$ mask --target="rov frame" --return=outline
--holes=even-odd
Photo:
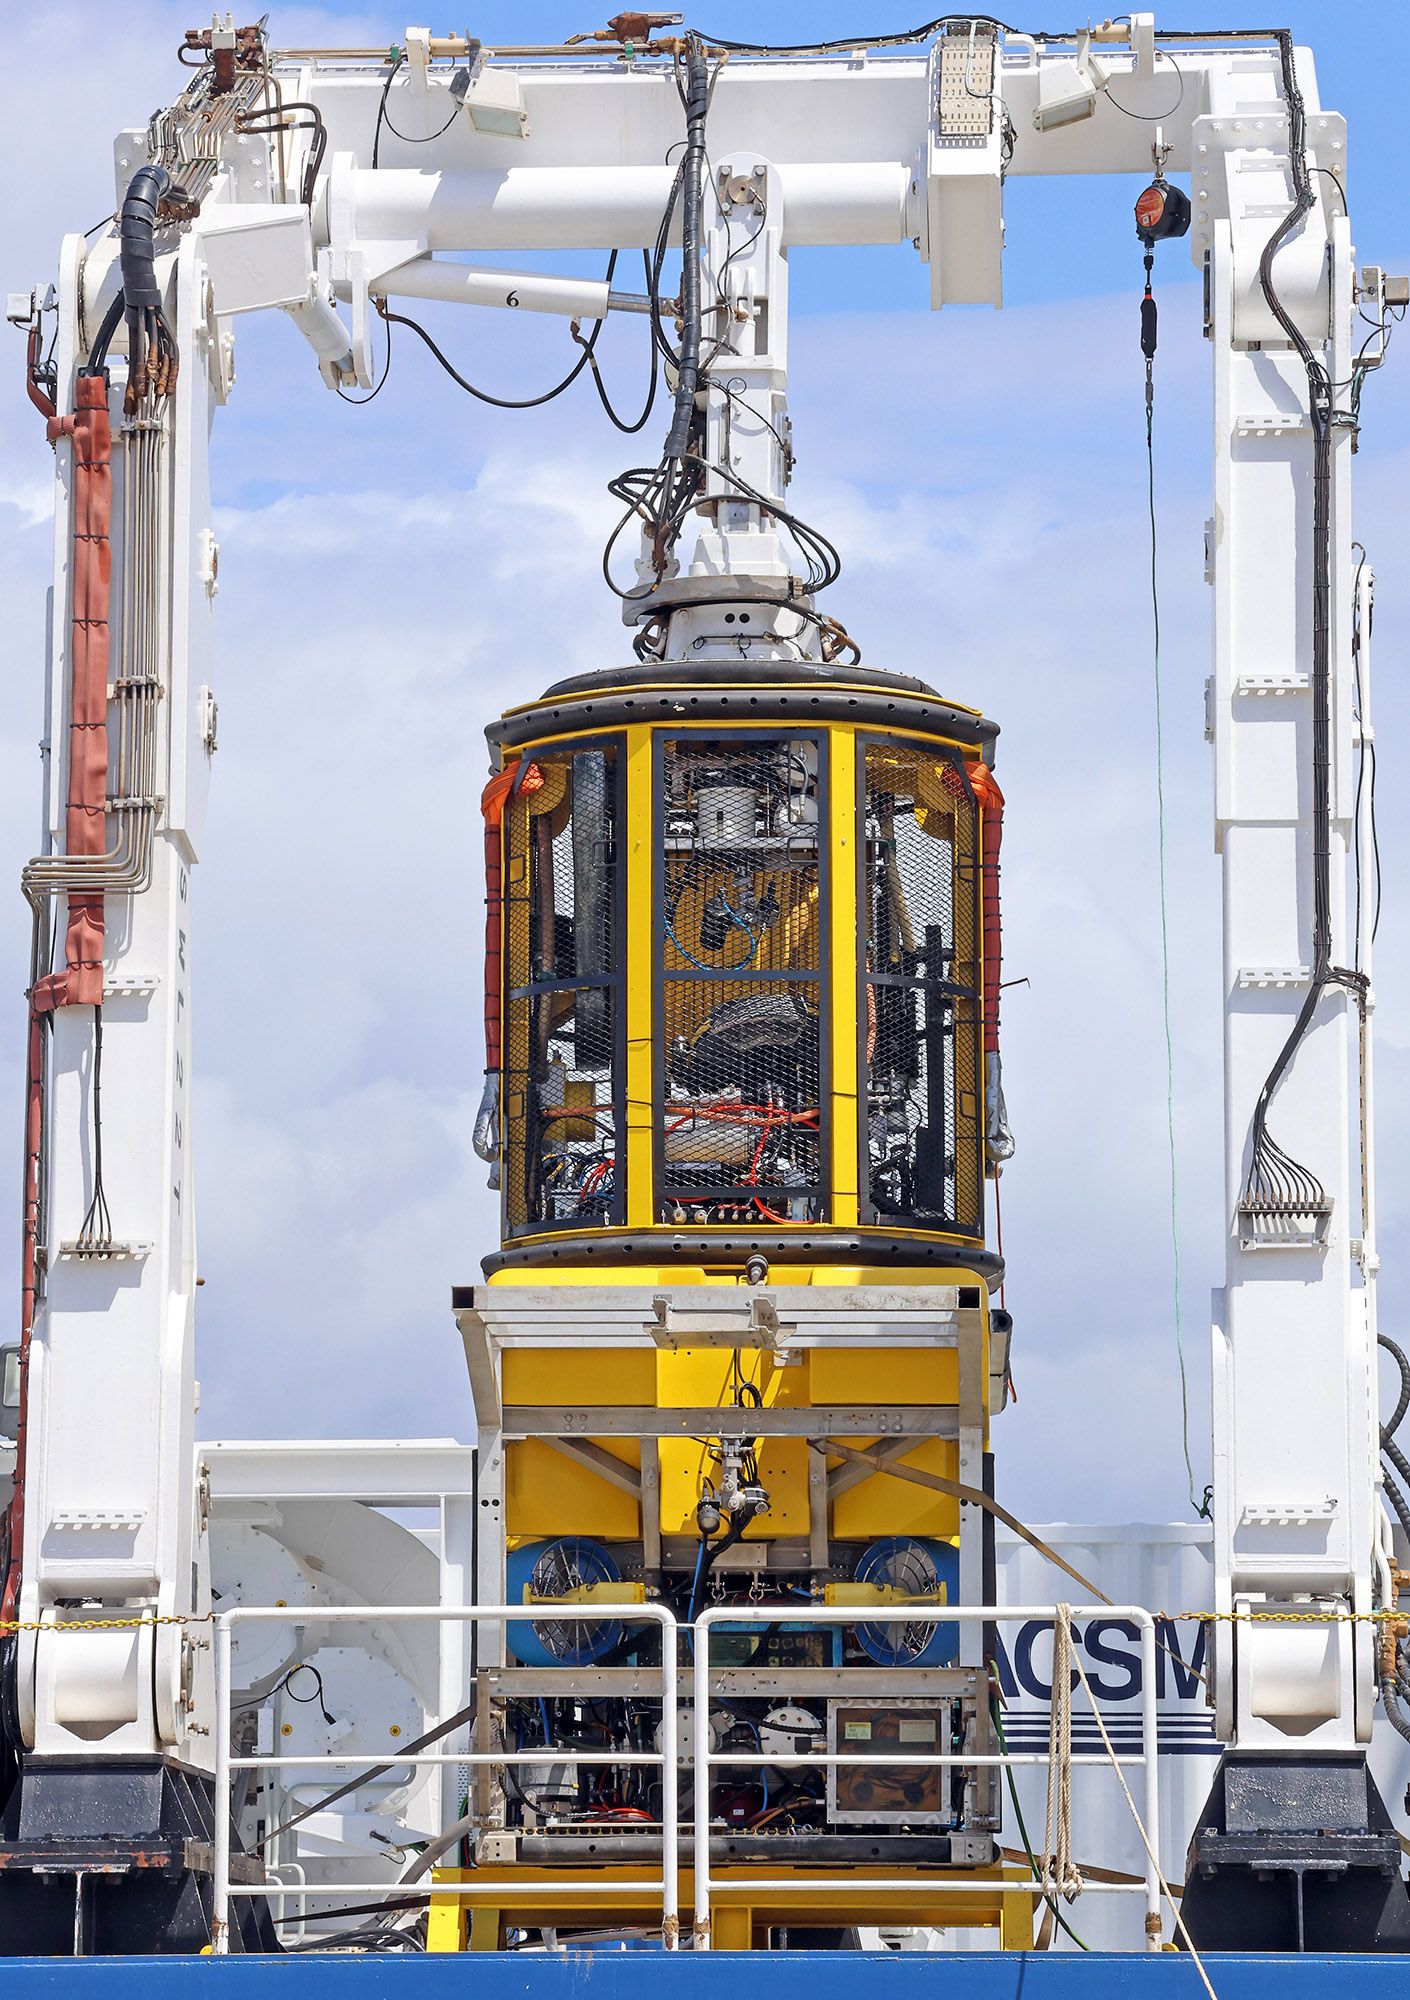
[[[578,1595],[637,1604],[691,1575],[702,1440],[754,1440],[770,1505],[720,1557],[716,1574],[757,1601],[801,1575],[820,1602],[845,1603],[855,1556],[878,1536],[916,1534],[956,1546],[960,1602],[993,1602],[992,1546],[984,1509],[891,1475],[921,1469],[990,1491],[989,1418],[1007,1399],[1007,1317],[989,1309],[1001,1262],[985,1246],[983,806],[968,773],[992,754],[993,725],[899,676],[742,661],[725,678],[709,667],[570,681],[488,731],[503,777],[498,1002],[506,1056],[498,1169],[504,1207],[501,1248],[453,1299],[474,1393],[479,1442],[477,1598],[513,1602],[508,1552],[541,1537],[593,1535],[612,1552],[621,1580]],[[702,1187],[669,1175],[671,1113],[699,1117],[696,1083],[680,1083],[680,1049],[693,1059],[719,1008],[802,989],[816,1046],[804,1112],[815,1173],[761,1199],[731,1159]],[[711,1693],[829,1705],[868,1696],[957,1700],[978,1762],[966,1770],[955,1869],[991,1866],[999,1813],[982,1624],[962,1624],[955,1661],[945,1667],[741,1664],[720,1669]],[[526,1664],[491,1621],[476,1640],[481,1714],[509,1701],[639,1697],[655,1677],[649,1662]],[[909,1173],[910,1212],[879,1200],[868,1137],[883,1019],[908,1023],[899,1131],[940,1123],[928,1180]],[[483,1786],[477,1808],[499,1865],[569,1868],[577,1852],[572,1831],[503,1832],[504,1803]],[[550,1151],[592,1147],[591,1202],[529,1216],[541,1133]],[[612,873],[584,899],[573,760],[590,756],[591,841]],[[718,974],[701,936],[720,886],[752,948],[726,949]],[[841,1861],[838,1833],[775,1842],[780,1867]],[[710,1071],[717,1120],[761,1113],[760,1093]],[[534,1112],[530,1095],[554,1045],[567,1051]],[[585,1018],[599,1056],[591,1079],[576,1061]],[[583,1011],[564,997],[592,986],[609,996]],[[884,960],[877,912],[899,904]],[[866,1446],[882,1465],[846,1459],[836,1446]],[[710,801],[716,836],[692,841]],[[729,1068],[729,1038],[718,1034],[711,1061]],[[898,860],[897,816],[914,852]],[[767,778],[779,756],[799,777]]]

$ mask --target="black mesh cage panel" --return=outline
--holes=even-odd
[[[618,1056],[618,771],[615,750],[608,745],[525,754],[517,787],[507,803],[503,820],[504,963],[503,1194],[506,1235],[620,1222]]]
[[[661,858],[658,884],[660,1009],[656,1148],[659,1222],[749,1226],[826,1220],[825,935],[819,846],[825,824],[818,738],[763,735],[716,739],[701,733],[662,743],[655,796]]]
[[[934,745],[887,739],[867,744],[862,771],[864,834],[860,859],[865,948],[859,1027],[863,1081],[862,1185],[865,1220],[982,1235],[982,1150],[979,945],[980,889],[978,810],[960,758]]]

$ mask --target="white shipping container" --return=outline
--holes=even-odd
[[[1116,1603],[1143,1605],[1159,1617],[1156,1676],[1160,1789],[1160,1861],[1172,1888],[1182,1883],[1187,1847],[1215,1772],[1219,1751],[1203,1678],[1207,1629],[1189,1615],[1212,1605],[1210,1528],[1203,1523],[1096,1526],[1057,1523],[1033,1529]],[[1127,1621],[1105,1616],[1074,1620],[1074,1639],[1112,1742],[1119,1752],[1139,1754],[1142,1671],[1137,1629]],[[1000,1627],[998,1669],[1008,1747],[1047,1755],[1052,1627],[1033,1622]],[[1074,1769],[1072,1788],[1073,1849],[1078,1863],[1141,1875],[1145,1850],[1110,1765]],[[995,1531],[999,1604],[1081,1603],[1087,1596],[1066,1574],[1001,1526]],[[1140,1949],[1143,1939],[1143,1899],[1134,1894],[1084,1896],[1062,1910],[1074,1930],[1092,1949]],[[1402,1824],[1410,1772],[1410,1748],[1377,1710],[1371,1766],[1392,1817]],[[1046,1764],[1015,1773],[1024,1820],[1034,1851],[1042,1849],[1047,1787]],[[1073,1702],[1073,1751],[1102,1753],[1103,1747],[1085,1695],[1078,1689]],[[1003,1846],[1020,1857],[1024,1848],[1006,1787]],[[1125,1774],[1134,1797],[1141,1804],[1141,1766],[1132,1763]],[[1052,1948],[1077,1949],[1059,1930]],[[1174,1934],[1167,1908],[1164,1934]]]

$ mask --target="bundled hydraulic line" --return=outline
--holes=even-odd
[[[128,377],[124,400],[124,414],[134,416],[149,387],[159,398],[168,394],[175,385],[178,366],[176,343],[165,313],[155,269],[155,229],[163,205],[184,207],[187,199],[164,167],[150,166],[139,169],[129,184],[120,215],[120,243],[124,312],[128,334]]]
[[[119,224],[122,288],[110,304],[93,343],[85,375],[101,377],[106,367],[108,350],[120,320],[126,320],[128,343],[128,376],[124,399],[124,415],[133,417],[149,391],[160,398],[170,394],[177,380],[178,356],[175,338],[166,314],[155,268],[155,233],[158,221],[190,216],[195,205],[163,166],[140,167],[131,180],[120,211]]]
[[[706,146],[705,137],[711,86],[710,72],[699,37],[686,37],[683,84],[679,85],[686,117],[686,148],[658,234],[651,280],[653,337],[676,373],[672,418],[658,466],[633,468],[610,482],[607,490],[627,508],[604,551],[603,573],[611,589],[610,559],[618,536],[633,517],[640,519],[649,544],[651,577],[642,587],[617,593],[629,599],[648,595],[665,576],[684,523],[703,485],[704,465],[697,448],[703,422],[697,408],[702,348],[701,259]],[[671,223],[678,206],[681,214],[682,270],[679,304],[680,347],[672,350],[660,321],[659,280]]]
[[[327,129],[321,112],[315,104],[304,100],[281,100],[277,105],[240,113],[236,120],[237,129],[243,133],[281,137],[286,132],[307,131],[311,133],[299,198],[304,206],[311,207],[318,177],[327,148]]]
[[[1273,282],[1273,262],[1278,251],[1317,204],[1307,163],[1305,103],[1296,78],[1291,34],[1280,30],[1278,36],[1295,200],[1265,244],[1259,267],[1260,286],[1271,312],[1300,357],[1307,374],[1313,446],[1312,619],[1312,777],[1313,889],[1312,960],[1307,990],[1300,1012],[1262,1087],[1253,1115],[1250,1164],[1240,1206],[1251,1217],[1318,1219],[1329,1211],[1325,1188],[1317,1175],[1290,1155],[1268,1132],[1268,1114],[1272,1097],[1311,1026],[1323,994],[1331,984],[1349,987],[1364,1006],[1366,982],[1362,975],[1332,964],[1330,752],[1331,728],[1331,528],[1332,433],[1338,418],[1331,374],[1282,303]]]
[[[628,469],[609,482],[607,491],[626,507],[605,545],[601,570],[610,589],[629,604],[650,599],[671,571],[674,553],[690,513],[702,503],[710,475],[722,480],[742,498],[764,510],[790,535],[804,566],[790,606],[802,620],[822,630],[824,657],[860,656],[860,650],[838,621],[822,616],[805,599],[837,581],[842,561],[832,542],[725,466],[711,462],[705,452],[704,390],[717,389],[732,397],[730,386],[705,374],[719,342],[709,355],[703,353],[704,308],[702,298],[703,201],[707,174],[706,125],[718,67],[712,72],[700,37],[685,37],[683,71],[677,83],[686,119],[686,145],[646,267],[655,352],[676,373],[672,417],[659,464]],[[682,275],[677,310],[681,341],[673,348],[662,323],[661,276],[671,229],[678,209],[681,217]],[[632,520],[639,521],[647,546],[641,582],[624,589],[613,580],[612,560],[619,538]],[[639,659],[655,658],[665,629],[659,619],[645,624],[634,646]],[[723,293],[716,294],[716,307],[724,309]]]
[[[682,205],[683,261],[681,287],[682,330],[673,418],[665,444],[664,459],[677,462],[684,457],[693,426],[699,376],[701,337],[701,298],[699,253],[702,231],[703,185],[706,166],[705,129],[709,97],[709,75],[699,39],[691,38],[687,49],[684,99],[687,133],[681,195]]]

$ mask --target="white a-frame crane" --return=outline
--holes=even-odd
[[[787,475],[787,270],[793,246],[912,242],[927,267],[931,305],[1001,303],[1002,191],[1011,174],[1150,174],[1158,176],[1140,224],[1152,240],[1183,222],[1165,174],[1188,180],[1188,246],[1203,280],[1213,377],[1214,493],[1207,538],[1214,649],[1207,704],[1224,905],[1225,1275],[1214,1309],[1216,1589],[1210,1679],[1226,1756],[1195,1851],[1186,1916],[1199,1935],[1223,1943],[1269,1882],[1300,1881],[1309,1835],[1330,1838],[1357,1885],[1340,1938],[1405,1940],[1394,1840],[1364,1762],[1378,1699],[1401,1721],[1391,1535],[1381,1497],[1371,1102],[1369,895],[1355,899],[1357,765],[1368,728],[1370,572],[1353,564],[1348,493],[1361,387],[1399,294],[1353,261],[1343,118],[1320,107],[1311,57],[1283,34],[1162,35],[1140,14],[1095,33],[1033,37],[958,15],[913,36],[785,52],[652,37],[652,17],[623,16],[594,43],[506,56],[413,27],[397,51],[277,51],[262,29],[222,26],[192,39],[193,77],[172,108],[119,137],[115,227],[63,241],[56,289],[17,302],[57,476],[42,849],[24,873],[35,929],[28,1032],[19,1460],[5,1543],[1,1940],[55,1887],[45,1841],[169,1837],[198,1825],[214,1726],[203,1474],[194,1447],[195,1221],[190,1099],[200,959],[198,865],[215,727],[208,432],[232,393],[239,320],[282,310],[307,341],[324,382],[371,385],[378,306],[430,299],[600,318],[661,305],[600,280],[476,268],[476,254],[654,249],[678,171],[689,66],[709,63],[707,204],[670,225],[694,262],[674,311],[722,312],[748,333],[699,361],[709,475],[692,569],[768,606],[762,657],[821,658],[828,621],[789,614],[777,513]],[[653,604],[652,658],[688,659],[710,640],[711,619],[686,590]]]

